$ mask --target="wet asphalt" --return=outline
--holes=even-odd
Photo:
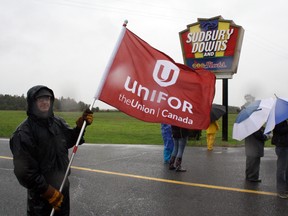
[[[143,216],[219,216],[283,216],[288,214],[288,200],[278,198],[275,193],[276,187],[276,156],[273,148],[265,148],[265,155],[261,160],[261,167],[260,174],[262,183],[247,183],[244,178],[245,168],[245,162],[244,147],[227,148],[223,147],[217,147],[210,153],[203,147],[186,147],[183,158],[183,165],[187,170],[186,174],[168,170],[167,165],[163,163],[163,146],[149,145],[139,145],[83,144],[78,150],[72,165],[72,172],[69,177],[71,188],[71,216]],[[0,216],[13,216],[26,215],[26,190],[19,185],[13,173],[12,158],[7,139],[0,139]]]

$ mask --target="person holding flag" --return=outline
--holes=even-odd
[[[185,65],[177,63],[170,57],[151,46],[125,27],[129,21],[125,21],[112,55],[107,65],[90,109],[98,99],[135,118],[148,122],[171,124],[180,127],[199,130],[207,128],[210,121],[209,117],[214,96],[216,78],[214,74],[202,68],[195,70]],[[45,86],[35,86],[28,91],[27,96],[28,108],[27,113],[28,117],[17,129],[10,140],[10,148],[13,155],[14,171],[19,183],[28,189],[28,215],[47,215],[51,209],[51,216],[56,211],[61,210],[56,215],[69,215],[69,182],[67,178],[75,154],[79,143],[83,143],[83,133],[86,126],[92,123],[93,117],[91,110],[86,110],[76,123],[76,127],[72,129],[61,118],[54,116],[53,110],[54,94],[52,90]],[[70,162],[68,158],[68,148],[74,147]],[[59,191],[56,189],[60,186]]]
[[[61,192],[59,190],[60,186],[63,181],[69,163],[68,154],[68,149],[74,146],[80,133],[82,126],[89,125],[93,122],[93,113],[89,109],[85,110],[81,117],[76,121],[76,127],[70,128],[62,118],[54,116],[53,107],[55,97],[53,92],[50,88],[41,85],[37,85],[28,90],[27,97],[27,114],[28,118],[19,126],[13,134],[10,140],[10,148],[13,154],[14,172],[20,184],[27,189],[27,215],[32,216],[49,216],[51,211],[55,210],[55,215],[68,216],[70,213],[69,188],[69,180],[67,179]],[[84,138],[81,136],[80,144],[84,143]]]

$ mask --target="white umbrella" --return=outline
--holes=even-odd
[[[233,126],[233,131],[232,138],[240,141],[260,129],[265,123],[266,122],[275,99],[271,98],[266,99],[258,100],[253,102],[240,112],[237,117]]]
[[[288,119],[288,99],[280,98],[277,97],[269,114],[268,121],[267,119],[266,127],[264,133],[267,133],[273,130],[276,124],[277,124],[284,121],[284,120]]]

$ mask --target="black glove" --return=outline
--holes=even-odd
[[[87,108],[83,113],[81,117],[80,116],[76,122],[76,124],[78,128],[82,128],[82,126],[85,120],[86,122],[86,124],[87,126],[92,124],[93,120],[93,112],[89,109]]]

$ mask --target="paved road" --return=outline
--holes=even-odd
[[[244,179],[245,160],[243,147],[235,148],[217,148],[212,152],[207,152],[205,148],[199,147],[187,147],[184,154],[183,165],[188,171],[184,173],[178,173],[168,170],[167,165],[163,165],[162,158],[163,147],[150,145],[98,145],[85,144],[80,147],[73,162],[72,173],[69,178],[71,183],[71,216],[123,216],[155,216],[186,216],[190,215],[198,216],[283,216],[288,214],[288,201],[276,197],[275,188],[276,157],[273,148],[265,148],[265,155],[261,162],[261,171],[262,183],[258,184],[247,183]],[[26,201],[26,191],[18,183],[13,173],[13,166],[9,149],[8,140],[0,140],[0,216],[12,216],[25,215]]]

